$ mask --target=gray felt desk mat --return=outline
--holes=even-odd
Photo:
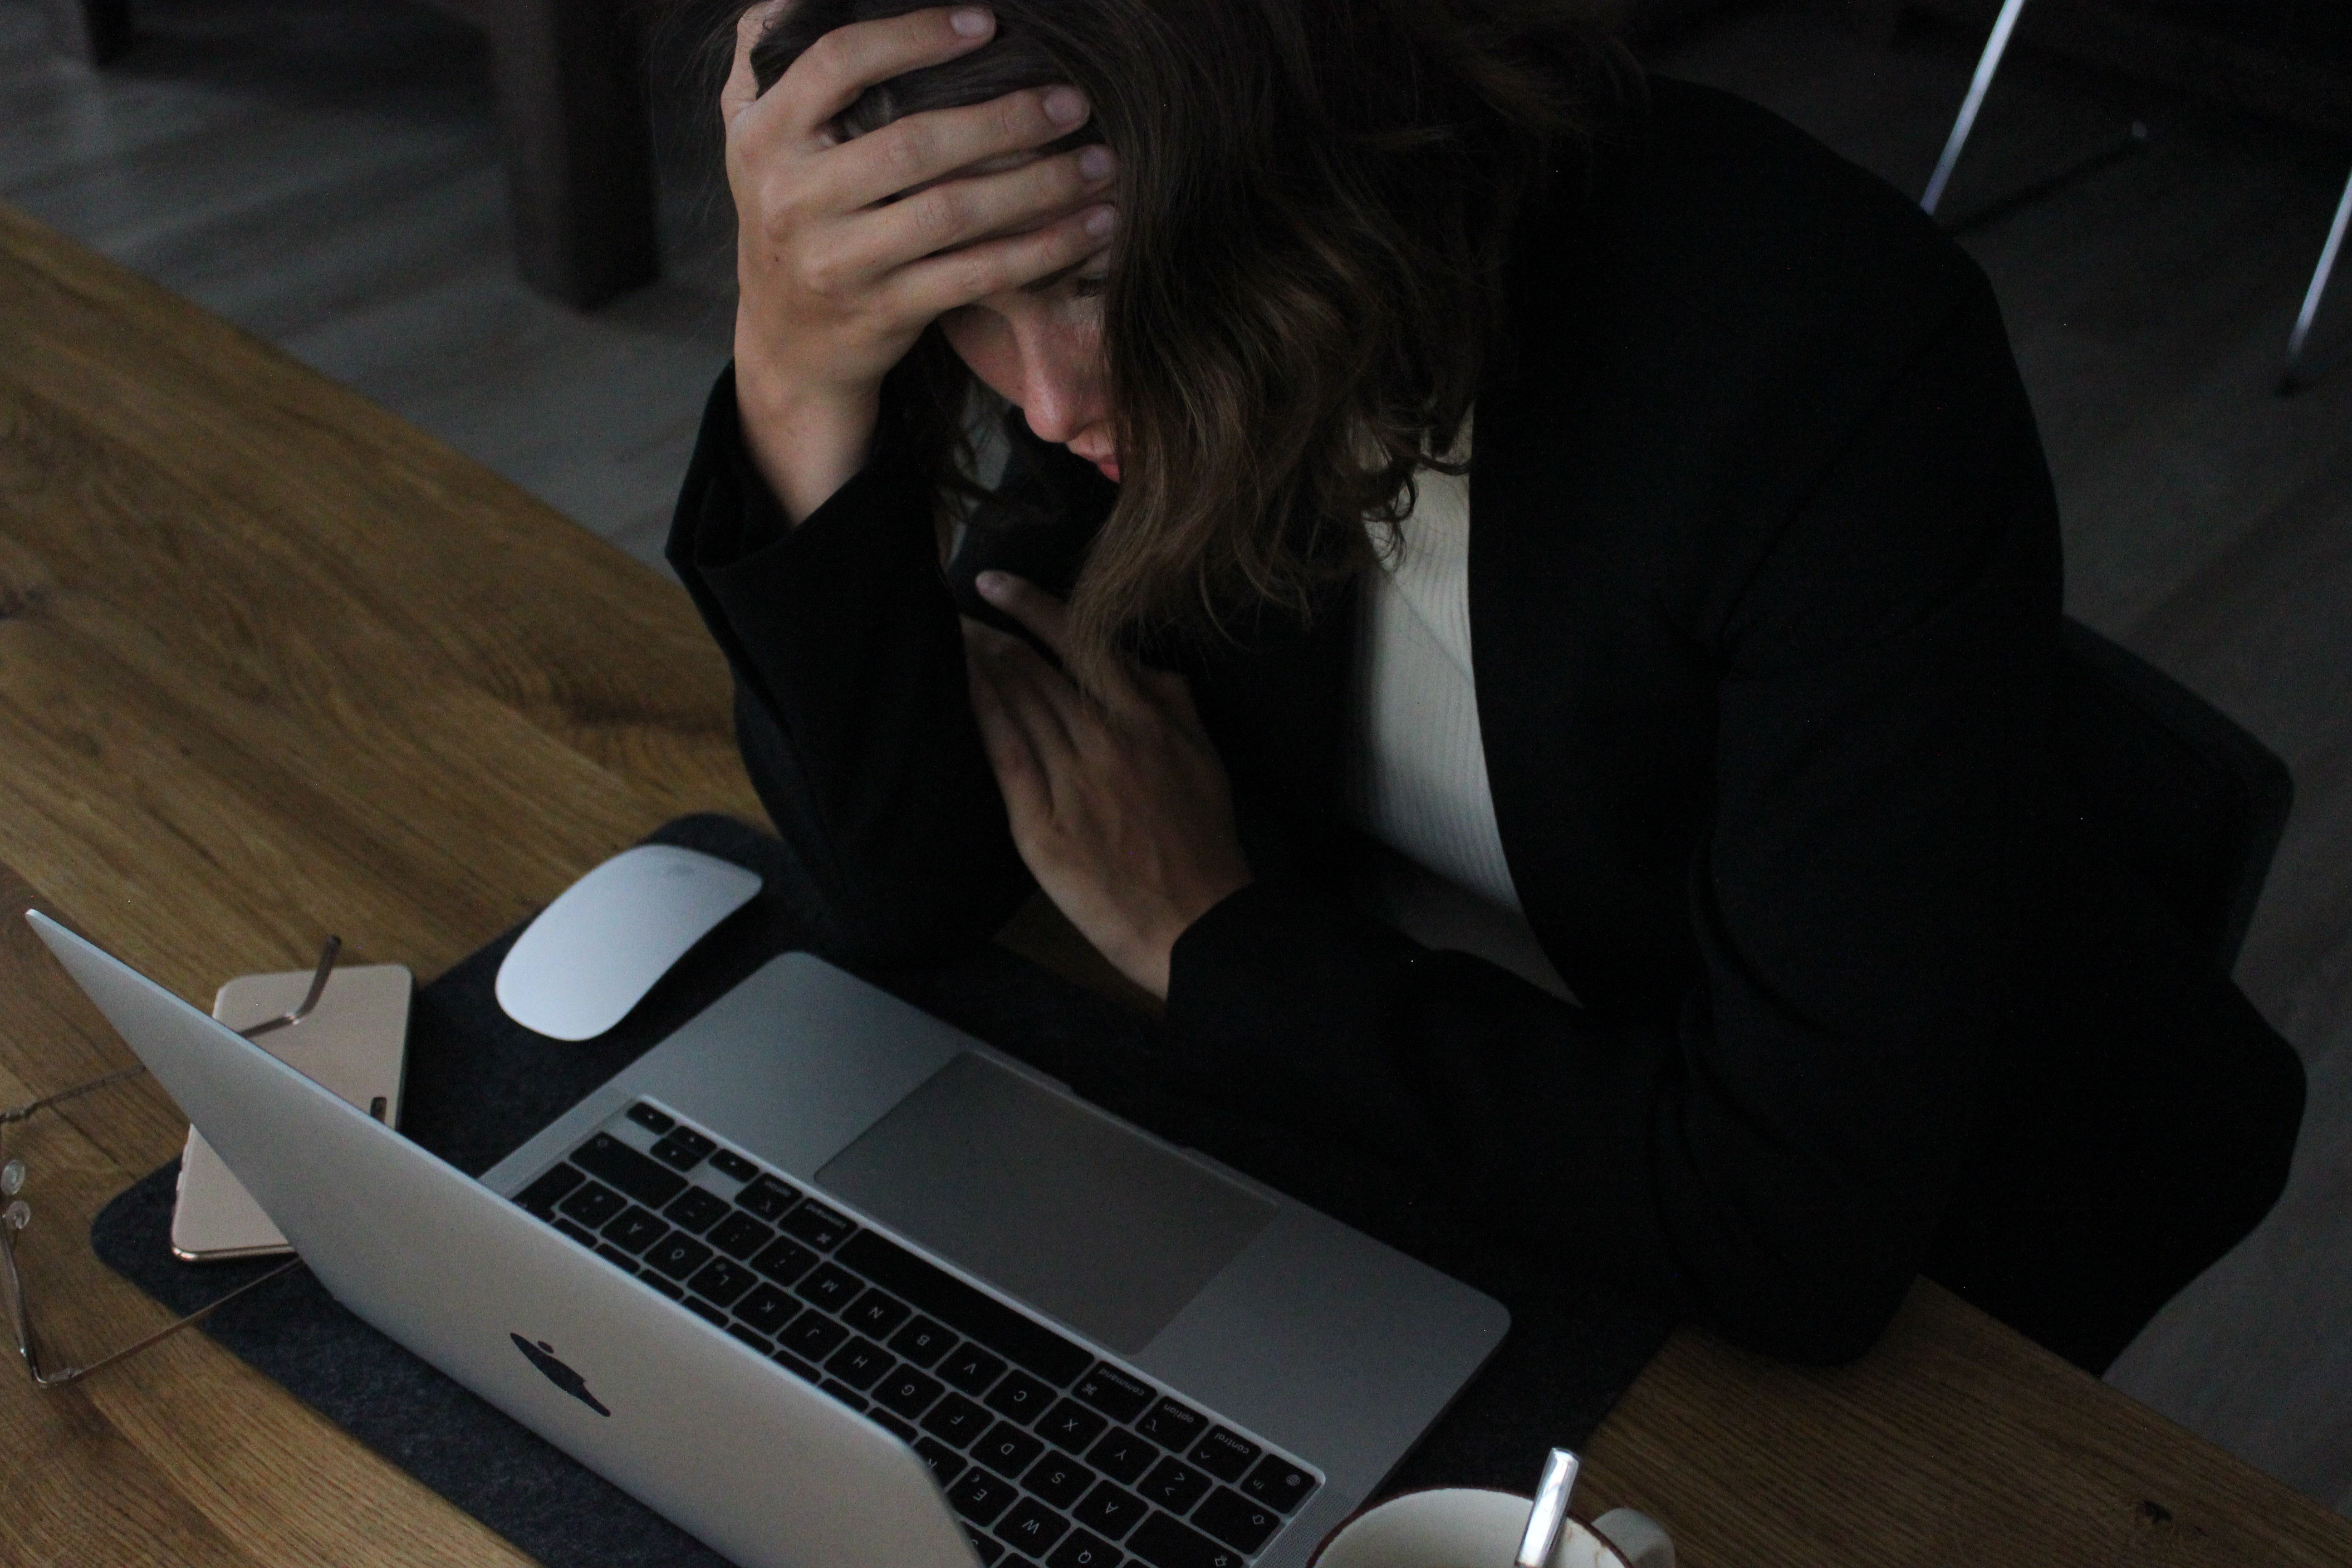
[[[868,979],[1072,1085],[1079,1093],[1177,1142],[1199,1148],[1486,1290],[1510,1308],[1515,1324],[1500,1351],[1383,1489],[1465,1484],[1528,1491],[1549,1446],[1581,1444],[1663,1342],[1668,1325],[1572,1288],[1545,1269],[1475,1238],[1457,1217],[1360,1154],[1236,1117],[1162,1080],[1153,1067],[1153,1026],[1016,956],[992,947],[936,970],[868,973]],[[347,1312],[300,1270],[220,1312],[205,1326],[216,1340],[354,1436],[551,1568],[722,1568],[727,1561]],[[768,890],[700,944],[614,1032],[583,1045],[551,1041],[519,1027],[497,1007],[491,988],[511,931],[419,989],[412,1013],[403,1132],[460,1169],[478,1175],[777,952],[798,945],[781,845],[730,818],[697,815],[664,826],[651,840],[700,848],[760,870]],[[184,1265],[167,1251],[176,1163],[152,1174],[112,1201],[93,1225],[92,1246],[103,1260],[175,1310],[193,1310],[272,1264]]]

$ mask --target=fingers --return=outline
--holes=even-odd
[[[997,687],[993,675],[980,657],[967,658],[968,684],[986,756],[1003,794],[1017,840],[1025,837],[1033,822],[1050,812],[1050,775],[1025,731],[1014,721]]]
[[[898,268],[886,282],[893,309],[929,319],[1002,290],[1022,286],[1081,263],[1105,247],[1117,221],[1115,208],[1098,204],[1034,228],[990,239],[959,243],[940,250],[920,250],[921,257]],[[927,242],[920,240],[883,247],[894,258],[918,249]]]
[[[1205,734],[1186,677],[1175,671],[1144,668],[1136,672],[1138,682],[1159,704],[1163,710],[1196,734]]]
[[[971,679],[971,710],[981,724],[981,734],[1018,835],[1026,824],[1050,817],[1056,806],[1056,782],[1071,776],[1077,763],[1077,726],[1085,726],[1090,716],[1077,710],[1077,689],[1020,641],[970,618],[964,621],[964,668]]]
[[[993,605],[1006,612],[1043,640],[1066,666],[1070,658],[1067,643],[1068,616],[1065,602],[1023,578],[1003,571],[992,570],[980,573],[974,581],[977,591]]]
[[[877,211],[898,233],[940,250],[945,242],[960,244],[1034,230],[1092,202],[1112,195],[1117,158],[1106,145],[1092,143],[1048,157],[1028,147],[990,156],[910,187]]]
[[[977,575],[974,587],[992,605],[1009,614],[1045,643],[1067,668],[1072,665],[1068,610],[1066,602],[1020,577],[1002,571],[986,571]],[[1112,714],[1131,714],[1149,704],[1148,692],[1158,693],[1151,679],[1160,672],[1139,671],[1124,664],[1116,664],[1103,676],[1104,689],[1083,693],[1066,677],[1056,683],[1071,703],[1083,703],[1089,695]],[[1172,710],[1198,729],[1188,690],[1181,676],[1173,676],[1182,707]]]
[[[836,28],[821,36],[794,59],[771,92],[759,100],[761,111],[745,118],[730,115],[730,125],[803,142],[815,142],[824,127],[851,105],[869,87],[912,69],[937,63],[981,46],[993,36],[994,17],[984,7],[961,5],[926,9]],[[772,0],[739,21],[737,69],[748,76],[750,52],[790,0]],[[958,17],[979,17],[977,32],[961,31]]]
[[[735,53],[730,71],[720,95],[721,123],[731,128],[740,115],[759,98],[759,89],[751,53],[776,19],[787,9],[792,0],[766,0],[745,10],[738,18]]]
[[[1035,156],[1042,148],[1078,130],[1091,112],[1084,95],[1067,84],[1018,89],[982,102],[908,114],[858,139],[858,158],[841,161],[845,175],[860,183],[844,187],[843,195],[865,205],[905,195],[929,184],[1001,158]]]
[[[972,622],[969,637],[980,644],[980,658],[1010,716],[1029,734],[1043,758],[1049,763],[1078,752],[1081,733],[1091,717],[1084,711],[1082,698],[1070,681],[1016,639]]]

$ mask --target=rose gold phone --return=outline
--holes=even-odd
[[[407,1024],[415,981],[405,965],[386,964],[334,969],[315,1008],[299,1023],[258,1036],[255,1043],[352,1104],[396,1126],[404,1069]],[[291,1250],[280,1232],[193,1126],[183,1158],[172,1230],[173,1253],[185,1261],[213,1261],[284,1254]],[[301,1003],[313,979],[312,971],[241,976],[220,988],[212,1012],[215,1020],[240,1029],[288,1013]]]

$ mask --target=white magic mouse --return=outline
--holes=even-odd
[[[540,1034],[564,1040],[585,1040],[609,1030],[709,931],[757,894],[763,883],[759,874],[707,854],[671,846],[644,845],[625,851],[593,868],[558,897],[521,933],[500,965],[494,990],[499,1004],[513,1020]]]

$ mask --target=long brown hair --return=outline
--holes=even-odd
[[[1082,679],[1120,647],[1226,628],[1234,612],[1257,605],[1310,616],[1321,588],[1369,564],[1414,504],[1416,467],[1460,475],[1467,465],[1446,463],[1490,355],[1507,356],[1505,274],[1513,220],[1575,166],[1611,102],[1625,96],[1638,74],[1573,0],[990,0],[997,35],[978,50],[870,88],[836,122],[842,136],[866,133],[902,115],[1067,80],[1087,96],[1089,121],[1045,152],[1104,140],[1120,155],[1102,334],[1122,484],[1076,583],[1070,607]],[[980,500],[971,410],[1006,406],[973,377],[934,323],[891,374],[905,447],[939,495]],[[763,91],[816,37],[841,26],[923,8],[938,0],[794,0],[752,54]]]

